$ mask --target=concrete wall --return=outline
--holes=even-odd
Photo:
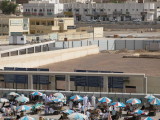
[[[85,56],[99,53],[99,49],[98,47],[93,45],[94,46],[80,47],[67,49],[52,51],[38,53],[22,55],[18,56],[7,57],[5,58],[0,58],[0,68],[2,69],[4,67],[24,67],[29,68],[36,67],[52,63],[54,63],[71,59],[73,59]]]

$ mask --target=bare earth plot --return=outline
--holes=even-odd
[[[112,71],[116,71],[128,73],[144,73],[149,76],[160,76],[160,59],[142,58],[122,58],[124,54],[120,53],[120,54],[98,53],[100,54],[92,55],[76,59],[70,60],[52,64],[49,64],[41,67],[50,69],[50,71],[65,71],[70,72],[76,70],[74,69],[92,70],[97,70]]]

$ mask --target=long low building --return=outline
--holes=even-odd
[[[76,21],[85,20],[94,20],[96,19],[105,21],[109,20],[116,19],[120,21],[128,21],[137,18],[141,19],[143,21],[153,21],[159,19],[160,14],[160,10],[158,4],[153,2],[141,3],[134,2],[126,3],[95,3],[91,2],[81,3],[77,2],[69,3],[63,3],[65,4],[58,3],[58,5],[64,6],[62,7],[56,7],[57,3],[49,3],[37,2],[37,5],[35,1],[35,3],[28,3],[23,5],[23,7],[24,15],[31,16],[59,16],[74,17]],[[58,12],[56,14],[56,11],[60,11]]]
[[[3,16],[5,17],[1,17],[0,22],[0,35],[16,35],[33,34],[46,34],[54,32],[66,32],[70,30],[74,30],[75,32],[74,18],[64,18],[46,17],[19,17],[7,16]]]

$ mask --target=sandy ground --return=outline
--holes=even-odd
[[[93,70],[112,71],[116,71],[128,73],[144,73],[149,76],[160,76],[160,60],[158,59],[140,58],[122,58],[124,54],[123,53],[117,54],[104,53],[100,53],[98,54],[92,55],[75,59],[61,62],[50,64],[43,66],[40,67],[51,69],[49,70],[52,71],[65,71],[69,72],[73,71],[77,69],[86,70]]]

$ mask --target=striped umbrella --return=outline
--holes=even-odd
[[[54,93],[56,94],[52,94],[57,98],[61,98],[60,99],[64,98],[64,95],[61,93]]]
[[[142,120],[156,120],[152,118],[150,118],[152,117],[148,117]]]
[[[87,116],[83,114],[79,113],[73,113],[69,115],[68,114],[68,118],[71,120],[83,120],[87,118]]]
[[[130,99],[129,99],[125,102],[127,103],[131,103],[132,105],[135,104],[141,104],[141,100],[140,100],[136,98],[132,98]]]
[[[19,119],[20,120],[35,120],[35,119],[29,116],[25,116]]]
[[[78,95],[73,95],[75,96],[70,97],[70,100],[77,101],[82,101],[84,99],[82,97]]]
[[[74,111],[69,109],[68,110],[64,110],[63,113],[70,114],[74,113]]]
[[[34,91],[36,92],[32,92],[31,95],[34,96],[42,96],[44,94],[38,91]]]
[[[56,103],[61,102],[62,102],[62,100],[57,98],[52,100],[52,101]]]
[[[16,107],[16,110],[19,111],[26,111],[31,109],[31,107],[26,105],[23,105]]]
[[[15,92],[11,92],[7,95],[14,96],[19,96],[19,94]]]
[[[152,95],[151,95],[146,95],[145,98],[148,99],[152,99],[156,97]]]
[[[160,99],[158,98],[154,98],[149,100],[150,104],[155,105],[160,105]]]
[[[113,105],[117,107],[125,107],[127,106],[123,103],[119,102],[114,102],[110,104]]]
[[[143,111],[139,109],[138,109],[133,112],[136,114],[144,114],[144,111]]]
[[[9,102],[9,100],[5,98],[0,98],[0,102],[2,103],[7,102]]]
[[[101,103],[110,103],[112,100],[110,98],[106,97],[101,97],[103,98],[99,98],[98,101]]]
[[[31,109],[36,109],[40,108],[44,106],[42,103],[37,103],[31,107],[33,108]]]
[[[22,95],[16,98],[15,101],[16,99],[19,103],[20,102],[24,103],[29,102],[29,98],[24,96],[23,93]]]

